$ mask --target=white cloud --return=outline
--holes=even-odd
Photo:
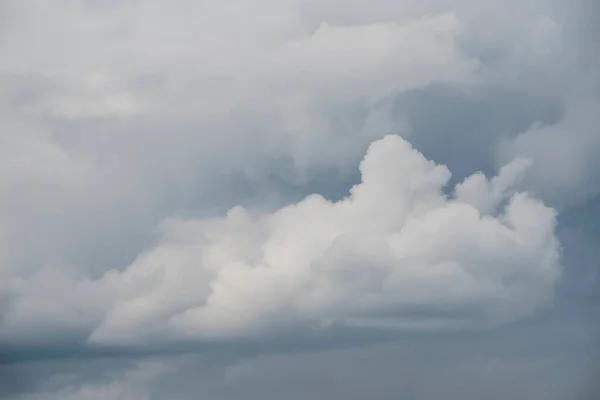
[[[510,184],[527,164],[519,160],[505,168],[490,183],[476,174],[458,187],[456,198],[447,198],[441,190],[451,176],[447,168],[427,160],[400,137],[389,136],[372,144],[360,167],[363,182],[353,187],[348,198],[333,203],[316,194],[271,213],[255,215],[238,206],[222,218],[166,221],[164,237],[157,246],[144,252],[124,271],[110,271],[96,281],[42,271],[27,281],[14,280],[11,287],[17,294],[3,326],[4,337],[25,334],[40,323],[48,332],[63,329],[82,334],[91,333],[90,341],[102,344],[125,344],[249,337],[278,334],[281,330],[326,328],[332,324],[400,329],[425,329],[495,324],[525,317],[545,304],[552,296],[553,286],[560,274],[559,246],[554,234],[555,212],[525,193],[510,194]],[[508,204],[499,212],[494,209],[508,196]]]
[[[456,187],[455,192],[456,199],[467,203],[473,206],[483,214],[494,214],[501,203],[514,193],[514,186],[522,180],[531,166],[531,160],[520,158],[513,161],[500,169],[499,175],[488,181],[484,174],[480,172],[472,175],[466,179]]]
[[[118,299],[91,338],[98,342],[140,338],[140,331],[152,335],[154,328],[194,337],[246,336],[274,329],[290,329],[287,325],[337,322],[379,325],[381,320],[408,327],[413,323],[432,323],[417,313],[414,319],[409,316],[414,311],[439,312],[440,322],[462,322],[472,317],[495,322],[525,316],[548,300],[559,273],[558,243],[554,235],[554,212],[526,194],[514,195],[503,212],[485,216],[477,210],[481,203],[477,197],[482,191],[500,199],[510,187],[504,183],[513,179],[515,167],[511,165],[490,183],[460,185],[458,199],[447,199],[441,191],[451,175],[448,170],[429,161],[399,137],[391,136],[372,144],[361,166],[362,182],[353,188],[348,198],[332,203],[316,195],[267,215],[252,216],[240,208],[233,209],[224,220],[173,222],[163,244],[142,256],[124,272],[106,277],[108,283],[117,286]],[[460,315],[453,321],[453,312]]]
[[[456,45],[462,26],[460,20],[452,14],[438,14],[397,23],[393,20],[382,23],[335,26],[324,22],[315,30],[303,19],[299,2],[262,0],[251,5],[242,1],[230,0],[226,2],[146,2],[124,1],[102,12],[84,7],[85,2],[68,5],[44,1],[36,3],[35,11],[24,11],[25,4],[13,7],[21,9],[2,45],[4,56],[0,64],[0,72],[43,77],[57,84],[57,92],[42,95],[34,111],[71,118],[159,113],[163,115],[201,115],[205,118],[225,118],[234,107],[247,101],[304,103],[327,96],[338,101],[347,96],[366,96],[376,100],[386,93],[423,85],[433,81],[463,81],[469,78],[478,63],[463,56]],[[145,88],[135,84],[137,79],[159,79]]]

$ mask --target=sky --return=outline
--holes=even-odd
[[[0,398],[14,400],[185,400],[402,399],[411,400],[458,399],[591,400],[600,395],[595,379],[600,373],[600,160],[600,3],[594,0],[494,0],[253,0],[7,0],[0,2]]]

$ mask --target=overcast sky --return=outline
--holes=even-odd
[[[593,0],[346,0],[7,0],[0,2],[0,397],[13,400],[194,400],[391,399],[420,400],[592,400],[600,393],[594,379],[600,372],[600,157],[600,2]]]

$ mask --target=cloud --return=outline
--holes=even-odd
[[[454,14],[413,15],[408,19],[349,25],[330,23],[322,19],[315,25],[305,20],[300,1],[264,1],[249,7],[243,2],[214,3],[113,1],[100,8],[96,2],[5,2],[7,21],[2,30],[0,72],[0,103],[5,111],[0,122],[2,149],[0,184],[5,195],[0,210],[6,250],[6,264],[26,277],[43,268],[75,270],[95,277],[112,268],[125,268],[138,253],[152,244],[156,222],[175,215],[218,215],[238,203],[269,210],[304,196],[306,186],[326,173],[346,180],[370,142],[388,133],[398,131],[404,124],[391,120],[389,107],[379,103],[386,94],[439,82],[469,82],[479,64],[462,53],[458,39],[465,26]]]
[[[379,399],[392,399],[400,397],[464,399],[477,399],[487,396],[493,399],[556,399],[573,398],[585,400],[594,398],[588,390],[593,388],[592,371],[587,363],[594,336],[577,327],[573,329],[572,320],[562,318],[554,321],[505,327],[499,330],[466,334],[400,335],[391,342],[367,345],[277,352],[261,351],[240,356],[237,352],[207,351],[176,356],[142,357],[126,357],[98,360],[92,359],[35,363],[22,367],[37,382],[36,393],[12,398],[21,400],[70,398],[85,399],[105,394],[117,399],[166,399],[175,395],[182,400],[198,398],[198,392],[208,399],[300,399],[305,397],[359,399],[369,396]],[[49,375],[52,379],[40,379]]]
[[[530,178],[526,183],[527,187],[535,190],[543,197],[563,207],[580,203],[593,197],[600,189],[600,172],[595,155],[600,148],[598,127],[599,119],[596,111],[600,105],[600,99],[593,86],[586,88],[577,87],[566,100],[565,118],[554,124],[537,124],[514,138],[504,141],[499,148],[500,162],[517,155],[533,159],[534,167]],[[595,85],[586,79],[584,85]]]
[[[600,53],[596,44],[598,20],[600,13],[597,5],[593,1],[581,0],[559,8],[563,16],[552,30],[558,32],[553,36],[561,36],[558,50],[552,58],[555,67],[549,68],[543,65],[538,68],[551,71],[555,79],[560,79],[567,84],[562,91],[563,115],[561,119],[552,123],[538,121],[516,136],[503,138],[498,148],[497,159],[500,164],[516,156],[529,157],[533,162],[532,171],[525,183],[525,187],[535,191],[546,200],[561,209],[579,205],[600,193],[600,167],[595,156],[600,149],[599,117],[596,111],[600,106],[599,77],[597,70]]]
[[[463,327],[491,327],[537,315],[555,297],[557,309],[590,319],[595,308],[596,238],[574,227],[554,229],[554,215],[596,196],[600,190],[597,131],[598,85],[597,7],[593,0],[581,0],[564,6],[551,0],[511,0],[483,3],[470,0],[349,0],[171,1],[23,0],[0,4],[0,358],[22,365],[26,359],[128,354],[140,345],[150,352],[191,347],[224,351],[216,341],[226,339],[238,359],[241,344],[257,338],[263,351],[301,346],[314,349],[314,338],[332,344],[349,332],[352,338],[393,337],[409,331],[445,332]],[[126,377],[109,385],[60,381],[51,391],[59,397],[146,396],[145,378]],[[1,370],[0,386],[28,368],[5,374]],[[50,362],[37,381],[42,381],[59,362]],[[407,395],[438,397],[436,393],[419,391]],[[389,133],[399,133],[424,155],[402,140]],[[360,171],[355,168],[371,145]],[[291,336],[293,344],[273,344]]]
[[[429,161],[399,136],[389,136],[371,145],[360,167],[362,179],[344,199],[333,203],[316,194],[271,213],[255,215],[238,206],[222,218],[165,221],[165,233],[157,247],[145,251],[124,271],[109,271],[100,279],[78,278],[43,269],[28,279],[9,278],[8,289],[14,294],[10,311],[5,314],[2,330],[4,339],[35,340],[35,326],[43,326],[47,334],[88,333],[91,343],[111,345],[164,343],[175,340],[212,340],[270,336],[289,331],[303,332],[335,325],[405,330],[439,329],[494,324],[526,317],[549,301],[560,272],[559,245],[554,233],[555,212],[525,193],[510,194],[510,187],[529,164],[520,159],[502,169],[499,176],[489,181],[483,175],[474,175],[456,187],[456,194],[449,198],[441,190],[451,177],[448,169]]]
[[[480,175],[473,176],[458,187],[456,197],[450,200],[441,193],[450,176],[448,169],[430,162],[399,137],[390,136],[371,145],[360,167],[363,181],[352,188],[350,196],[335,203],[315,195],[269,214],[253,216],[241,208],[232,209],[226,218],[207,221],[171,222],[162,244],[141,256],[123,273],[107,275],[106,280],[117,287],[118,298],[103,322],[90,337],[94,341],[142,340],[139,332],[149,333],[166,328],[184,336],[213,338],[259,334],[274,329],[297,329],[297,325],[336,323],[393,326],[404,329],[459,323],[464,319],[510,320],[527,315],[547,300],[560,273],[558,243],[554,235],[554,212],[526,194],[513,195],[501,214],[497,211],[511,184],[526,164],[519,160],[503,169],[500,176],[489,182]]]
[[[4,41],[4,51],[9,56],[3,60],[0,71],[24,77],[42,77],[53,84],[53,89],[40,94],[22,112],[68,118],[88,118],[161,113],[159,117],[200,115],[206,119],[225,118],[236,107],[250,101],[267,106],[280,103],[282,107],[312,107],[314,101],[361,96],[377,100],[384,94],[437,81],[464,81],[469,79],[478,63],[461,55],[457,40],[463,27],[461,21],[451,13],[414,17],[407,21],[349,25],[331,25],[325,20],[312,28],[303,20],[299,2],[292,0],[281,2],[264,0],[250,7],[243,2],[232,0],[222,5],[176,2],[169,6],[157,1],[144,2],[124,1],[102,12],[84,7],[86,2],[66,7],[67,13],[58,12],[53,2],[38,2],[36,12],[24,12],[25,5],[14,5],[20,11]],[[61,31],[49,29],[48,20],[62,23]],[[48,43],[48,47],[39,52],[35,43]],[[62,58],[51,52],[60,52],[66,56]],[[269,13],[261,12],[261,8],[272,9]]]

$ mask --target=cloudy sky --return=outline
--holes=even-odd
[[[345,0],[5,0],[0,2],[0,398],[15,400],[230,400],[357,399],[456,400],[593,400],[600,392],[593,378],[600,373],[600,93],[600,3],[594,0]]]

